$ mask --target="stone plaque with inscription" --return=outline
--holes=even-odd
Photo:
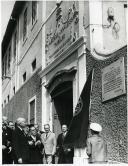
[[[46,61],[46,65],[48,65],[50,64],[58,58],[64,51],[68,49],[69,46],[78,39],[79,35],[79,13],[78,2],[76,1],[64,1],[59,5],[58,5],[55,11],[49,18],[46,23],[45,42],[45,49]]]
[[[124,61],[124,57],[121,58],[117,60],[117,61],[102,69],[102,101],[104,101],[114,98],[123,94],[126,93],[125,86],[125,74]]]

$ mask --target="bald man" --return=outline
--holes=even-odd
[[[26,125],[26,121],[25,119],[20,117],[20,119],[19,117],[16,121],[17,126],[14,132],[13,133],[13,141],[14,157],[14,163],[17,164],[28,164],[29,162],[29,152],[28,139],[25,134],[24,131],[24,129]]]

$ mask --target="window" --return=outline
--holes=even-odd
[[[35,96],[34,99],[30,100],[29,103],[29,122],[30,124],[34,124],[35,122],[35,115],[36,103]]]
[[[124,8],[127,8],[127,4],[124,4]]]
[[[11,47],[9,47],[8,54],[8,71],[10,71],[11,58]]]
[[[26,80],[26,71],[23,75],[23,84]]]
[[[4,76],[5,72],[5,64],[3,59],[2,66],[2,76]]]
[[[8,94],[7,99],[8,97],[8,101],[9,103],[9,99],[10,99]]]
[[[37,1],[32,1],[32,26],[37,19]]]
[[[6,100],[4,100],[4,105],[6,105]]]
[[[128,23],[127,18],[127,4],[124,4],[124,9],[125,19],[124,17],[125,21],[124,19],[125,23],[125,34],[127,34],[127,27]]]
[[[27,8],[24,13],[23,28],[23,42],[26,38],[27,34]]]
[[[15,94],[15,85],[13,88],[13,94]]]
[[[4,71],[5,69],[4,73],[6,76],[7,71],[7,55],[5,55],[4,62],[5,66],[4,67]]]
[[[14,35],[14,61],[16,57],[17,45],[17,30]]]
[[[34,59],[34,61],[32,63],[32,73],[36,68],[36,59]]]

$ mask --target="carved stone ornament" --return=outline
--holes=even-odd
[[[62,34],[69,26],[70,25],[74,23],[74,25],[78,23],[79,21],[79,15],[78,15],[79,13],[77,9],[76,10],[76,6],[75,1],[72,6],[72,7],[69,8],[68,13],[64,18],[62,11],[62,10],[60,5],[57,6],[56,15],[56,27],[54,31],[53,30],[51,26],[49,33],[46,34],[46,39],[45,50],[46,54],[47,54],[49,50],[49,46],[56,40],[58,39],[58,45],[65,37],[65,33],[63,36]],[[73,43],[76,39],[77,33],[74,32],[73,37],[71,34],[72,41]],[[57,43],[55,43],[55,47],[56,45]]]
[[[111,50],[106,49],[102,48],[100,44],[96,44],[98,45],[94,45],[92,52],[91,52],[94,58],[98,60],[105,60],[111,58],[113,56],[115,55],[113,53],[117,51],[118,49],[119,51],[119,48]],[[125,46],[123,45],[121,46],[119,47],[121,47]]]

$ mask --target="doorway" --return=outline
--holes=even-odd
[[[56,135],[57,137],[61,132],[61,125],[63,124],[67,124],[68,128],[69,126],[69,125],[73,116],[73,94],[72,81],[66,81],[60,84],[55,88],[51,94],[53,105],[53,131]]]

